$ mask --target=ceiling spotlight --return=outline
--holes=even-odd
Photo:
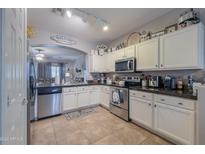
[[[106,25],[104,26],[103,27],[103,31],[108,31],[109,27]]]
[[[42,61],[45,56],[45,54],[43,54],[40,52],[44,50],[41,49],[36,49],[38,52],[39,53],[35,55],[36,59],[40,61],[41,59]]]
[[[66,13],[67,17],[70,18],[71,18],[72,14],[72,12],[68,9],[67,8]]]
[[[37,55],[36,60],[41,61],[43,60],[43,57],[40,57],[38,56]]]
[[[41,58],[45,57],[45,55],[40,53],[35,56],[37,57],[43,57]]]

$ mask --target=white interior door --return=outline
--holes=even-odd
[[[26,67],[26,60],[27,62],[26,55],[26,9],[16,9],[3,9],[3,17],[2,21],[3,25],[3,54],[2,61],[3,59],[2,77],[4,90],[2,95],[3,99],[2,104],[2,113],[1,117],[2,117],[1,121],[2,125],[2,144],[27,144],[27,103],[26,86],[27,81],[26,76],[27,76]]]

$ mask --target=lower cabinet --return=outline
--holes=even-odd
[[[148,93],[144,92],[141,92],[130,90],[130,118],[135,122],[149,128],[154,132],[176,143],[183,144],[195,144],[195,105],[195,101],[188,99],[184,99],[176,97],[162,95],[152,94],[152,97],[148,97]]]
[[[64,93],[63,96],[63,111],[65,111],[75,109],[78,107],[77,104],[77,97],[76,93],[71,92],[69,93]]]
[[[151,128],[152,126],[152,102],[147,100],[138,99],[134,98],[131,97],[130,102],[130,118],[135,121],[140,123]]]
[[[155,103],[154,108],[154,129],[160,133],[169,137],[183,144],[194,144],[194,111],[192,111],[169,105],[159,103]]]
[[[99,91],[90,91],[90,96],[89,94],[90,98],[90,105],[95,105],[99,104],[100,99],[99,101],[100,93]]]
[[[91,105],[90,104],[90,102],[89,91],[85,92],[81,92],[77,93],[77,101],[78,107],[83,107]]]
[[[108,108],[109,107],[110,99],[110,93],[108,92],[103,91],[101,94],[101,96],[100,103],[106,107]]]

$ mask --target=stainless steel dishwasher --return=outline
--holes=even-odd
[[[37,118],[39,119],[48,117],[56,115],[61,114],[62,110],[61,100],[62,94],[62,88],[58,87],[43,87],[38,89],[37,107]]]

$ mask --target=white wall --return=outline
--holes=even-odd
[[[2,9],[0,9],[0,138],[2,136],[1,132],[2,132],[1,122],[2,124],[1,119],[2,116],[1,115],[1,110],[2,96],[2,87],[3,89],[2,84],[2,66],[1,68],[2,64]],[[0,139],[0,145],[2,143]]]
[[[50,38],[51,35],[55,33],[39,30],[36,32],[36,36],[34,36],[34,38],[29,39],[30,45],[48,44],[56,44],[61,45],[63,44],[59,44],[52,40]],[[82,51],[86,53],[89,53],[91,49],[95,48],[96,44],[91,43],[86,41],[87,40],[82,40],[79,38],[71,38],[77,42],[77,44],[75,45],[66,45],[69,47],[74,48],[78,50]]]
[[[181,8],[177,8],[162,16],[157,18],[150,22],[140,27],[136,27],[133,31],[131,31],[127,34],[120,37],[116,39],[109,44],[110,47],[117,47],[115,46],[120,44],[118,43],[124,42],[132,32],[142,32],[144,30],[148,32],[148,31],[155,32],[162,30],[166,27],[170,25],[175,24],[180,15],[180,14],[185,10]],[[201,21],[204,23],[205,23],[205,9],[203,8],[199,9],[197,9],[195,10],[200,12]]]
[[[75,45],[67,46],[69,47],[74,48],[81,51],[86,53],[86,70],[90,69],[89,68],[90,58],[90,53],[91,49],[95,49],[96,48],[96,44],[89,42],[85,40],[83,40],[79,38],[73,38],[76,42],[77,40],[77,44]],[[31,39],[29,39],[29,42],[32,47],[32,45],[47,44],[57,44],[55,41],[54,41],[50,39],[50,35],[54,33],[50,32],[45,32],[47,31],[38,30],[38,31],[35,37]],[[62,44],[58,44],[59,45],[60,45]]]

